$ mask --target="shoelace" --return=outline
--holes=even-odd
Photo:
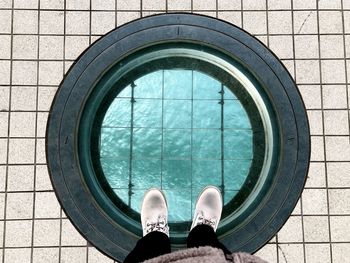
[[[153,231],[159,231],[164,233],[168,233],[168,223],[167,225],[165,216],[158,216],[157,221],[155,222],[146,222],[146,232],[147,234]]]
[[[204,215],[203,211],[199,211],[198,213],[197,220],[197,224],[203,224],[208,225],[214,228],[215,228],[216,223],[216,219],[215,218],[209,219],[204,217]]]

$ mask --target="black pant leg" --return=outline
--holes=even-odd
[[[204,246],[209,246],[221,249],[223,250],[224,254],[231,254],[231,252],[220,242],[219,241],[215,232],[213,228],[207,225],[201,224],[203,225],[198,225],[191,230],[188,236],[187,241],[187,246],[188,248]]]
[[[166,254],[171,252],[170,240],[168,236],[164,233],[156,231],[153,231],[148,234],[140,239],[137,243],[135,247],[128,255],[124,261],[124,263],[135,263],[144,261],[161,255]]]

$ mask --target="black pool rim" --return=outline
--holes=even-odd
[[[61,83],[50,110],[46,133],[46,153],[49,172],[58,200],[68,217],[83,236],[99,250],[118,261],[122,261],[133,247],[140,236],[127,230],[109,217],[105,212],[103,206],[94,199],[84,180],[84,176],[81,170],[77,148],[79,122],[81,113],[93,86],[108,69],[120,59],[144,47],[158,43],[175,42],[187,42],[203,44],[219,50],[233,57],[253,74],[267,93],[276,113],[279,130],[281,149],[277,171],[270,191],[256,211],[233,233],[219,236],[221,242],[234,251],[255,252],[276,234],[291,214],[303,189],[308,171],[310,155],[310,141],[309,126],[305,108],[299,92],[291,76],[277,57],[258,40],[239,28],[224,21],[205,16],[181,13],[173,13],[152,16],[135,20],[112,31],[97,41],[82,54],[70,69]]]

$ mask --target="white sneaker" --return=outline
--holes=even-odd
[[[169,236],[169,230],[167,218],[168,212],[166,200],[164,194],[160,190],[156,189],[150,189],[145,193],[142,204],[141,209],[141,221],[143,232],[143,236],[153,231],[157,231],[162,232]]]
[[[222,209],[223,205],[221,193],[219,189],[213,186],[209,186],[204,188],[197,200],[191,230],[196,226],[201,224],[205,224],[210,226],[216,231],[221,217]]]

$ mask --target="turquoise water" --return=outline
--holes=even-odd
[[[132,83],[123,89],[113,101],[106,113],[103,120],[100,139],[100,160],[104,175],[110,186],[119,198],[133,209],[139,213],[142,198],[146,190],[152,187],[162,188],[167,198],[169,210],[169,222],[179,222],[191,220],[194,206],[199,193],[207,185],[214,185],[222,189],[225,204],[229,202],[241,188],[249,172],[253,156],[252,127],[247,114],[241,103],[231,91],[214,78],[198,71],[179,69],[155,71],[137,79]]]

